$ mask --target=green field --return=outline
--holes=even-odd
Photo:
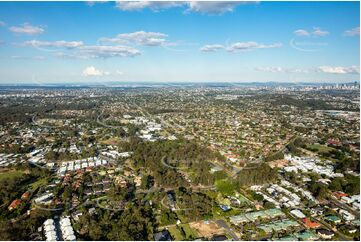
[[[8,171],[0,173],[0,182],[3,182],[5,180],[10,180],[17,179],[23,176],[23,173],[19,171],[11,170],[13,171]]]
[[[33,183],[31,185],[32,190],[34,191],[38,188],[42,186],[46,186],[47,184],[47,179],[45,178],[41,178],[43,179],[40,179]]]
[[[196,238],[198,237],[196,233],[196,232],[193,231],[188,224],[182,224],[178,226],[173,226],[168,229],[172,236],[174,240],[180,241],[181,240],[188,240],[191,238]],[[185,234],[185,236],[182,232],[181,229],[182,227]]]
[[[334,150],[334,148],[323,145],[317,144],[313,144],[311,145],[307,145],[307,149],[312,150],[316,150],[317,152],[324,153],[330,152],[330,151]]]

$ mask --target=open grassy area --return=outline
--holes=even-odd
[[[3,182],[4,180],[15,179],[19,178],[23,176],[23,172],[14,170],[9,170],[11,171],[8,171],[0,173],[0,182]]]
[[[311,145],[307,145],[307,149],[312,150],[312,151],[315,150],[317,152],[324,153],[329,152],[333,150],[334,150],[334,148],[323,145],[317,144],[313,144]]]
[[[31,184],[31,189],[34,191],[37,189],[42,186],[46,186],[48,182],[47,183],[47,178],[44,178],[40,179],[35,182]]]
[[[184,238],[179,230],[176,226],[171,226],[173,227],[169,227],[169,229],[168,229],[173,239],[173,240],[180,241],[184,239]]]
[[[180,224],[182,225],[169,227],[169,231],[171,234],[174,240],[178,240],[176,241],[183,240],[188,240],[191,238],[196,238],[198,237],[197,233],[190,228],[189,224]],[[183,228],[184,234],[182,231]]]
[[[198,236],[196,232],[190,228],[189,224],[183,224],[185,225],[181,225],[186,234],[186,238],[197,238]]]
[[[115,138],[111,138],[104,140],[100,141],[101,144],[108,145],[118,145],[119,143],[119,138],[117,137],[113,137]]]

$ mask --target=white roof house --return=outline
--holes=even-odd
[[[295,210],[297,209],[293,210],[291,212],[289,212],[298,218],[302,219],[306,217],[305,213],[304,215],[300,210]]]

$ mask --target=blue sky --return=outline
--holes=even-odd
[[[0,83],[52,83],[75,82],[133,81],[239,81],[336,82],[354,81],[359,79],[360,51],[359,2],[257,2],[253,3],[225,2],[123,2],[118,3],[112,2],[101,3],[77,2],[0,2]]]

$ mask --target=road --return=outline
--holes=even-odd
[[[233,240],[235,241],[239,241],[239,238],[238,237],[234,232],[232,228],[230,228],[226,221],[221,219],[217,219],[219,220],[214,220],[215,223],[219,226],[225,229],[229,235],[231,235]]]

